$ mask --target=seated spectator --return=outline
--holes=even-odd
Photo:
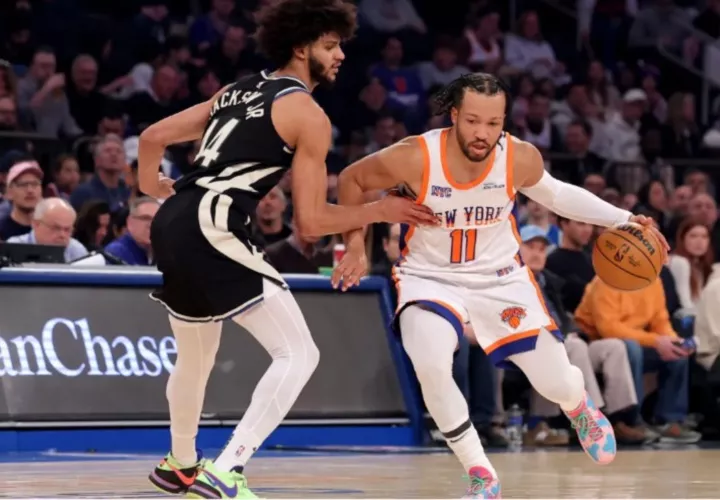
[[[85,135],[95,134],[108,98],[97,89],[98,65],[94,58],[86,53],[76,56],[72,64],[67,91],[67,97],[71,114]]]
[[[587,71],[587,90],[589,100],[597,106],[602,113],[611,114],[619,109],[621,100],[618,89],[613,85],[608,73],[602,62],[598,60],[593,60],[588,64]]]
[[[654,410],[654,419],[660,433],[662,442],[691,444],[700,440],[702,435],[685,427],[683,423],[688,414],[689,368],[688,357],[691,353],[678,345],[680,340],[670,321],[661,280],[657,280],[642,290],[626,292],[612,288],[596,277],[587,287],[575,315],[576,322],[591,339],[618,338],[624,340],[631,358],[642,359],[642,372],[659,372],[659,383],[657,404]],[[643,401],[642,382],[635,380],[638,401]]]
[[[39,134],[51,137],[75,137],[82,133],[71,113],[65,90],[66,84],[66,78],[64,74],[56,72],[56,57],[54,52],[51,48],[45,47],[36,51],[28,74],[18,82],[18,104],[21,111],[32,117],[36,130]]]
[[[260,238],[268,245],[284,240],[292,234],[292,229],[285,223],[284,216],[288,203],[286,196],[279,187],[275,187],[259,202],[256,211],[256,223]]]
[[[453,39],[443,38],[437,44],[434,50],[432,60],[423,62],[418,65],[419,73],[425,91],[437,85],[444,86],[463,75],[472,72],[466,67],[458,64],[458,55]]]
[[[584,339],[563,306],[561,294],[562,279],[545,269],[549,241],[543,228],[529,225],[522,228],[520,232],[521,241],[520,254],[526,266],[532,271],[541,290],[549,313],[565,337],[564,343],[571,363],[583,372],[586,390],[599,408],[605,407],[605,412],[614,427],[616,438],[619,442],[638,443],[645,441],[646,437],[644,429],[637,425],[639,421],[639,409],[627,349],[620,339],[601,339],[588,344]],[[527,432],[524,439],[527,444],[538,446],[566,445],[569,437],[563,433],[554,432],[542,419],[560,414],[560,407],[546,400],[533,390]],[[602,372],[605,383],[605,391],[601,393],[595,372]]]
[[[320,267],[333,267],[333,253],[331,249],[324,249],[317,247],[321,237],[302,237],[294,226],[291,235],[285,239],[274,243],[266,247],[266,252],[277,271],[283,273],[316,274],[320,273]]]
[[[545,267],[549,271],[563,278],[562,295],[564,308],[568,311],[575,311],[588,283],[592,280],[595,274],[590,255],[585,250],[593,235],[593,226],[585,223],[558,217],[558,222],[562,235],[559,247],[549,253]]]
[[[90,251],[102,249],[109,232],[111,215],[109,206],[106,202],[98,200],[93,201],[91,200],[85,204],[79,213],[75,224],[74,237]]]
[[[592,139],[593,129],[590,124],[584,121],[577,120],[572,122],[565,128],[564,147],[564,152],[569,153],[568,157],[561,159],[552,161],[552,166],[553,174],[557,173],[557,175],[574,184],[579,184],[581,180],[592,174],[602,172],[607,161],[589,150]]]
[[[56,160],[52,170],[53,177],[52,190],[55,191],[55,195],[69,201],[71,193],[76,189],[80,181],[80,175],[79,166],[76,158],[69,154],[62,154]]]
[[[13,204],[9,214],[0,220],[0,240],[5,241],[12,237],[27,234],[32,230],[32,219],[36,206],[42,198],[42,186],[43,172],[36,161],[32,159],[25,159],[14,164],[10,169],[7,175],[7,185],[6,198]]]
[[[662,232],[666,234],[669,223],[667,214],[668,196],[666,187],[659,179],[654,179],[643,185],[637,192],[637,205],[632,208],[633,213],[637,213],[641,212],[650,217],[655,221]]]
[[[718,214],[717,205],[715,199],[705,192],[701,192],[692,197],[688,205],[687,215],[693,219],[701,222],[711,229],[711,244],[715,254],[714,262],[720,261],[720,224],[717,223],[718,219]]]
[[[231,16],[235,8],[235,0],[212,0],[210,11],[197,17],[190,27],[189,32],[189,36],[192,48],[202,53],[221,39],[229,25]]]
[[[465,40],[466,46],[464,51],[467,55],[465,58],[465,64],[473,70],[494,73],[500,69],[503,63],[503,53],[499,41],[503,37],[499,27],[500,15],[498,11],[491,8],[486,8],[488,9],[478,14],[477,18],[465,32]]]
[[[59,246],[64,248],[65,262],[71,262],[88,255],[87,249],[78,241],[71,237],[76,217],[75,211],[69,203],[61,198],[45,198],[38,203],[33,213],[32,220],[32,229],[29,233],[9,238],[7,243],[36,244],[40,245]]]
[[[530,73],[537,79],[549,77],[555,79],[564,75],[564,66],[556,58],[554,49],[548,42],[544,40],[541,32],[538,16],[535,11],[527,11],[522,14],[518,23],[519,29],[518,34],[508,33],[505,38],[505,60],[508,66],[520,73]]]
[[[140,133],[148,126],[171,115],[179,110],[178,104],[174,100],[179,84],[179,76],[177,71],[174,67],[167,65],[162,65],[154,70],[150,84],[150,88],[146,91],[136,93],[127,101],[128,112],[131,124],[136,132]]]
[[[705,285],[711,274],[714,258],[714,253],[710,243],[710,236],[708,227],[703,222],[687,219],[680,225],[676,238],[676,247],[670,256],[668,266],[673,276],[681,306],[680,314],[684,316],[695,316],[697,302]]]
[[[521,139],[532,144],[542,152],[546,152],[559,149],[562,143],[562,139],[557,128],[550,122],[550,101],[548,97],[539,93],[535,93],[530,97],[527,111],[523,127],[518,130],[517,136]]]
[[[691,158],[699,154],[701,138],[695,114],[695,100],[693,95],[689,93],[675,93],[670,99],[668,105],[668,117],[662,132],[662,156],[666,158]]]
[[[150,229],[153,219],[159,208],[159,204],[157,200],[147,197],[137,198],[130,203],[127,221],[127,232],[106,246],[105,251],[114,257],[121,260],[127,265],[151,265],[152,259],[151,250]]]
[[[422,125],[423,114],[426,101],[422,82],[416,69],[402,66],[404,45],[397,38],[389,37],[382,51],[382,61],[371,69],[371,77],[376,78],[387,91],[387,106],[392,111],[402,113],[406,126],[411,130],[415,130]]]
[[[254,48],[246,29],[239,24],[231,24],[226,30],[221,40],[207,51],[206,57],[208,67],[214,70],[221,82],[230,82],[236,80],[240,74],[263,70],[264,65],[260,59],[255,53]]]
[[[677,51],[681,49],[683,42],[690,33],[691,25],[691,20],[687,12],[679,6],[674,5],[673,0],[655,0],[640,10],[635,18],[628,36],[628,44],[629,48],[646,49],[655,49],[659,40],[667,48]],[[646,57],[650,52],[645,52]]]
[[[388,2],[384,0],[361,0],[359,7],[359,13],[363,20],[367,22],[373,30],[380,33],[391,34],[396,34],[407,30],[411,30],[418,33],[425,33],[427,29],[424,22],[415,9],[411,0],[395,0]]]
[[[720,264],[715,264],[707,283],[700,296],[697,306],[697,313],[695,323],[695,337],[697,345],[696,361],[709,375],[709,380],[712,384],[717,398],[720,397],[720,310],[718,306],[720,302]]]
[[[122,139],[114,135],[108,135],[100,140],[96,146],[93,154],[95,170],[94,176],[88,181],[78,186],[70,196],[70,202],[78,212],[86,202],[93,199],[99,199],[107,202],[113,212],[126,205],[130,194],[130,190],[122,178],[127,165]]]
[[[552,223],[550,211],[546,207],[531,199],[527,199],[526,207],[527,209],[527,216],[521,225],[532,225],[537,226],[543,229],[550,243],[547,251],[550,252],[561,243],[561,232],[558,226]]]

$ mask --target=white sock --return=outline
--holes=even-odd
[[[424,401],[428,410],[446,439],[449,445],[467,472],[474,466],[481,466],[487,469],[497,478],[495,471],[484,452],[478,433],[469,420],[469,410],[465,399],[452,376],[453,355],[456,348],[458,339],[457,334],[449,322],[437,314],[417,306],[411,306],[401,313],[400,320],[403,345],[411,360],[421,386]]]
[[[221,323],[196,323],[186,322],[170,316],[170,323],[177,345],[177,361],[167,383],[166,394],[169,406],[171,423],[170,427],[172,444],[171,454],[182,465],[191,466],[197,463],[196,438],[207,382],[213,367],[221,335]]]
[[[232,319],[250,332],[272,357],[272,362],[254,390],[250,404],[228,443],[215,461],[219,469],[228,471],[237,466],[244,466],[261,444],[282,422],[317,366],[319,359],[319,353],[298,305],[288,290],[276,290],[259,305],[248,312]],[[266,281],[266,286],[278,287]]]

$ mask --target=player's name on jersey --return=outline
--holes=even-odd
[[[234,90],[230,89],[221,95],[214,103],[211,113],[213,115],[220,110],[229,107],[248,104],[262,96],[263,92],[242,89],[238,90]]]

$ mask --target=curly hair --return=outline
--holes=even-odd
[[[447,113],[453,108],[459,108],[462,102],[466,88],[481,94],[492,96],[503,93],[506,99],[506,110],[509,109],[511,94],[509,88],[506,83],[499,78],[491,74],[478,72],[463,75],[451,82],[436,94],[432,97],[436,106],[436,114],[442,115]]]
[[[327,33],[335,33],[343,40],[348,40],[355,34],[357,6],[344,0],[276,0],[260,10],[257,17],[258,27],[255,37],[260,51],[275,65],[280,68],[288,64],[292,58],[294,49],[314,41]]]

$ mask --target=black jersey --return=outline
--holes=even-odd
[[[174,187],[177,192],[192,189],[204,189],[227,195],[232,199],[232,208],[247,214],[253,214],[258,203],[281,179],[291,165],[294,152],[278,134],[272,122],[271,111],[273,102],[278,98],[296,91],[310,92],[301,80],[290,77],[272,77],[264,72],[245,77],[233,84],[216,100],[202,138],[201,147],[194,161],[194,170],[177,181]]]

